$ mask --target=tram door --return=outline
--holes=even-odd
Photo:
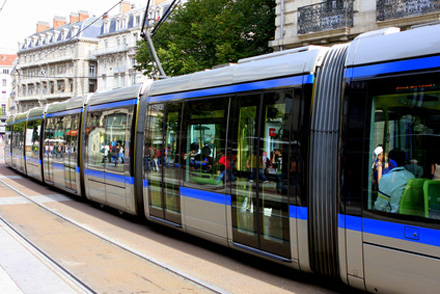
[[[288,182],[288,167],[290,143],[290,137],[289,114],[292,107],[292,96],[282,92],[239,96],[234,99],[231,120],[230,134],[228,142],[228,151],[234,159],[234,172],[237,176],[231,186],[233,242],[277,255],[287,259],[291,259],[289,229]]]
[[[182,105],[181,103],[167,105],[163,104],[152,105],[148,111],[148,117],[146,129],[146,143],[144,149],[145,178],[148,182],[149,211],[151,216],[157,217],[181,225],[180,189],[180,166],[179,153],[180,121]]]
[[[77,114],[72,116],[65,116],[63,119],[63,125],[65,133],[64,138],[65,143],[63,148],[64,156],[64,171],[65,187],[77,191],[76,176],[77,157],[78,135],[78,124],[79,118]]]
[[[54,118],[47,118],[46,125],[44,129],[44,154],[43,158],[44,170],[44,177],[46,182],[54,183],[53,163],[54,149],[54,132],[55,134]]]

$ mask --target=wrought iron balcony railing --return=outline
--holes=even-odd
[[[440,0],[377,0],[377,16],[377,21],[383,21],[403,18],[413,16],[421,15],[436,12],[440,12]]]
[[[298,34],[303,34],[311,32],[317,32],[342,28],[351,27],[353,26],[353,4],[354,0],[332,0],[316,4],[304,6],[298,8]]]

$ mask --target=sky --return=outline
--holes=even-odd
[[[26,37],[36,33],[36,25],[38,21],[48,22],[52,28],[54,16],[63,16],[69,21],[70,12],[77,12],[80,10],[88,11],[90,16],[100,16],[121,1],[115,0],[23,0],[0,0],[0,8],[4,6],[0,12],[0,53],[12,54],[18,52],[18,42],[23,42]],[[130,0],[131,3],[136,4],[136,7],[146,6],[148,0]],[[109,12],[110,16],[119,12],[119,5]]]

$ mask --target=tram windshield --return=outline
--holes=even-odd
[[[429,218],[440,219],[440,151],[438,147],[440,143],[440,84],[413,79],[403,78],[374,95],[371,114],[369,172],[368,209],[378,211]]]

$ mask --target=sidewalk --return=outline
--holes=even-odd
[[[56,274],[49,264],[35,255],[28,246],[22,243],[12,236],[8,230],[0,223],[0,293],[5,294],[24,294],[75,293],[80,293],[76,290],[71,285]]]
[[[0,263],[0,292],[2,293],[13,294],[19,294],[23,293],[18,286],[14,280],[9,275],[5,270],[2,263]],[[0,225],[0,247],[1,255],[0,259],[2,259],[8,255],[9,255],[4,245],[6,243],[10,243],[12,237],[7,234],[3,227],[3,226]],[[13,245],[15,244],[10,244]]]
[[[61,278],[50,265],[48,262],[41,258],[35,253],[30,245],[24,243],[14,236],[14,233],[0,221],[0,294],[35,294],[84,293],[71,283]],[[0,165],[4,165],[3,153],[4,155],[4,144],[0,141]],[[2,205],[21,205],[10,201],[0,201],[0,210]],[[6,200],[13,197],[6,197],[1,200]]]

